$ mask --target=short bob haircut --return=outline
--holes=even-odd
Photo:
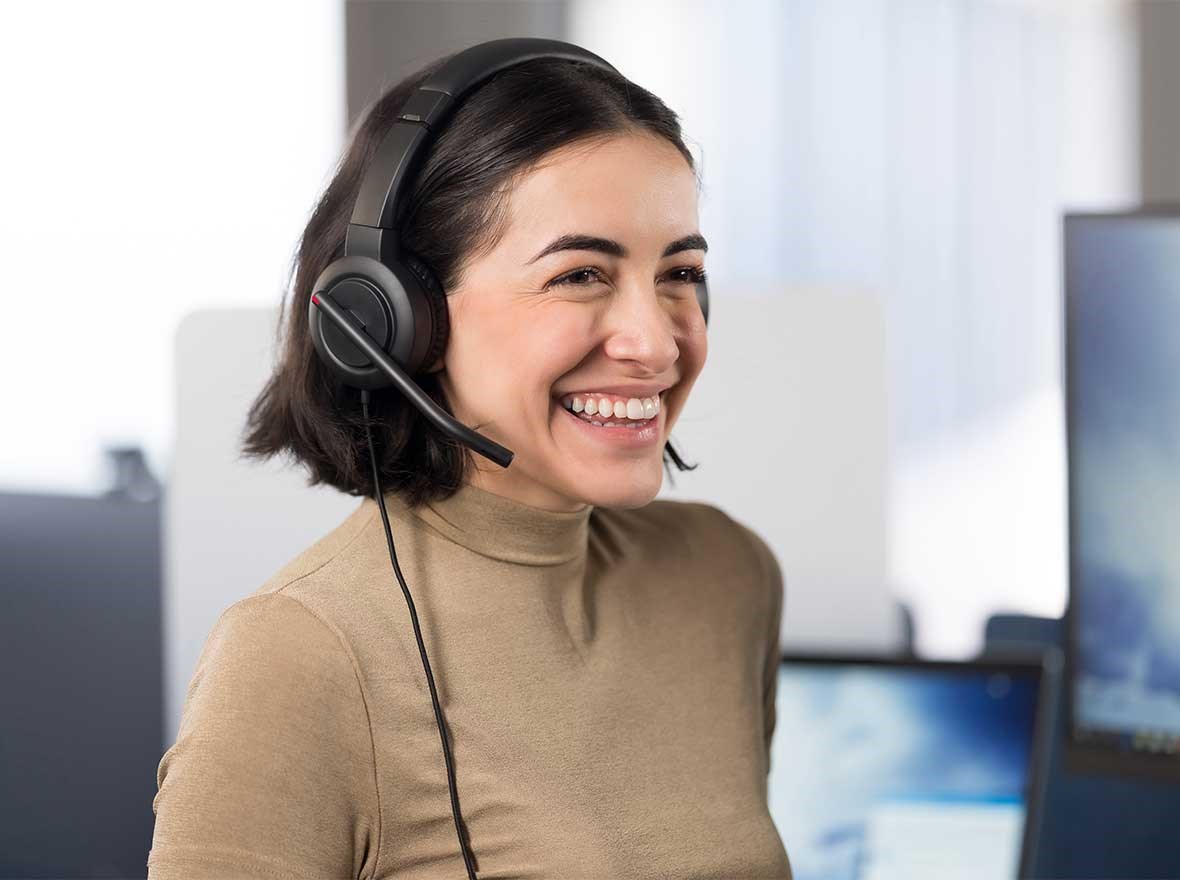
[[[575,142],[589,143],[633,130],[653,133],[675,144],[696,176],[694,159],[682,140],[678,116],[654,95],[621,76],[581,62],[541,57],[504,69],[467,95],[452,115],[419,168],[406,199],[399,241],[431,268],[445,291],[454,289],[468,259],[490,252],[503,235],[510,186],[551,151]],[[320,360],[309,334],[308,305],[315,279],[330,262],[342,256],[347,225],[363,175],[381,141],[414,89],[450,56],[435,60],[386,91],[369,109],[357,126],[301,237],[291,266],[295,285],[281,306],[276,331],[281,350],[274,370],[250,408],[242,440],[243,456],[260,459],[283,455],[308,468],[310,485],[328,484],[352,496],[375,494],[359,391],[342,385]],[[383,492],[397,492],[410,507],[450,496],[464,484],[474,453],[432,425],[392,387],[371,393],[370,420]],[[421,373],[414,378],[432,399],[453,415],[435,373]],[[664,445],[664,466],[692,471],[669,442]]]

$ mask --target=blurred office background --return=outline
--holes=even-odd
[[[17,762],[12,746],[0,753],[10,791],[43,791],[38,801],[0,795],[8,848],[37,842],[36,818],[69,814],[102,851],[90,876],[125,876],[124,854],[151,833],[155,762],[172,738],[196,655],[217,614],[348,513],[355,500],[303,490],[300,474],[235,462],[236,419],[264,377],[275,317],[298,236],[360,113],[389,85],[433,58],[489,38],[530,35],[569,39],[598,53],[677,110],[702,170],[701,229],[710,241],[711,359],[675,435],[700,470],[678,475],[666,496],[713,500],[767,535],[789,584],[783,644],[791,650],[910,651],[926,659],[967,659],[983,650],[986,622],[1000,612],[1059,619],[1068,597],[1061,309],[1063,213],[1180,200],[1180,4],[1161,0],[435,0],[300,0],[5,4],[0,10],[0,86],[8,124],[0,168],[7,281],[0,457],[5,736],[43,739],[62,756],[53,763]],[[143,768],[122,796],[141,811],[97,810],[109,793],[98,766]],[[724,416],[747,401],[755,408],[750,436],[734,436]],[[63,788],[72,779],[94,779],[84,798]]]

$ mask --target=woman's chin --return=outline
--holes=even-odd
[[[567,493],[584,503],[605,508],[629,509],[645,506],[659,494],[663,479],[662,461],[653,463],[632,461],[579,468],[576,473],[567,474],[565,480],[570,487]]]

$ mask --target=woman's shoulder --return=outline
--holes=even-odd
[[[325,672],[324,658],[331,655],[340,659],[336,667],[347,679],[352,673],[349,652],[335,627],[300,600],[280,591],[271,591],[250,594],[228,605],[219,615],[205,642],[190,689],[211,672],[245,686],[270,686],[277,671],[305,681],[305,674],[312,669]]]

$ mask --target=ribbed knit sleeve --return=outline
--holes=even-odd
[[[380,822],[368,709],[354,657],[338,632],[297,600],[280,593],[260,593],[226,608],[208,637],[188,690],[178,737],[158,766],[158,792],[153,802],[156,824],[148,863],[150,880],[236,877],[351,878],[370,876]]]

